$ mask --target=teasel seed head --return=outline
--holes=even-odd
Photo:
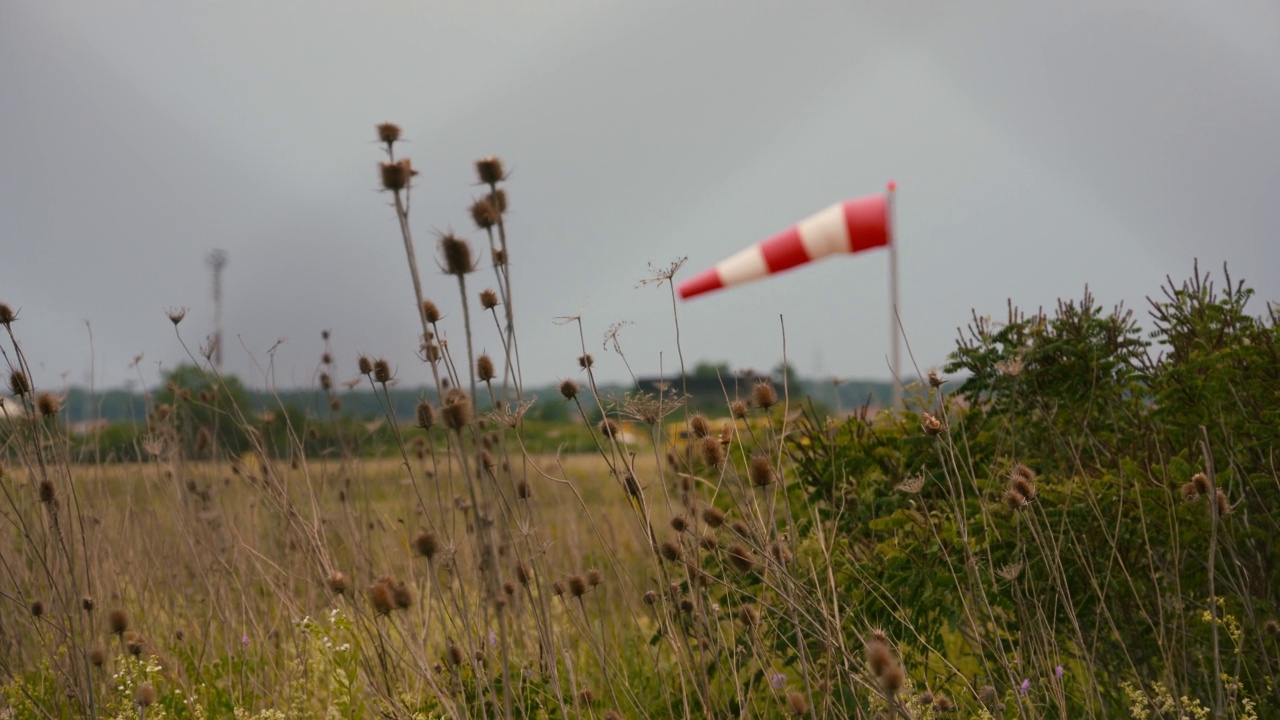
[[[563,596],[565,589],[564,584],[561,580],[556,580],[552,582],[552,591],[555,596]]]
[[[401,130],[399,126],[390,122],[384,122],[377,125],[376,128],[379,141],[385,144],[389,147],[399,140],[401,135]]]
[[[590,568],[586,574],[586,579],[591,588],[595,588],[602,584],[603,580],[603,576],[602,571],[597,568]]]
[[[436,304],[430,300],[424,300],[422,303],[422,313],[424,318],[428,323],[433,324],[438,323],[442,316],[440,311]]]
[[[455,431],[459,431],[471,423],[473,410],[469,396],[461,390],[453,389],[446,396],[445,403],[441,411],[446,427]]]
[[[701,536],[699,540],[700,545],[704,550],[713,551],[719,547],[719,541],[716,535],[708,533]]]
[[[523,586],[527,587],[530,583],[532,578],[529,568],[522,560],[515,565],[515,573],[517,581]]]
[[[702,510],[702,518],[704,523],[711,528],[718,528],[724,523],[725,515],[722,511],[714,507],[708,506]]]
[[[754,568],[755,564],[755,560],[750,551],[746,546],[741,543],[732,543],[727,550],[727,556],[730,563],[734,568],[740,572],[745,573],[751,572]]]
[[[395,608],[395,602],[391,586],[382,579],[380,579],[368,587],[368,596],[376,614],[381,615],[387,615]]]
[[[325,392],[329,392],[332,388],[332,380],[329,374],[322,371],[319,375],[319,382],[321,389]]]
[[[711,467],[718,468],[723,464],[725,459],[724,448],[720,443],[717,438],[708,436],[703,438],[700,443],[700,447],[703,459],[706,464]]]
[[[1223,517],[1229,514],[1231,510],[1230,503],[1224,491],[1220,489],[1217,489],[1216,493],[1217,517]]]
[[[82,596],[81,607],[86,612],[91,612],[95,609],[96,605],[94,598],[88,595]]]
[[[1209,479],[1206,474],[1202,472],[1198,472],[1191,477],[1191,482],[1199,495],[1208,495],[1210,491],[1210,486]]]
[[[660,552],[663,558],[669,561],[674,562],[680,560],[683,554],[683,550],[679,544],[673,540],[664,540],[660,546]]]
[[[579,598],[587,592],[588,588],[586,581],[581,575],[575,574],[567,578],[567,583],[570,594],[575,598]]]
[[[946,695],[938,695],[933,700],[933,709],[935,713],[942,714],[948,714],[955,711],[956,707],[954,703]]]
[[[1013,488],[1009,488],[1006,492],[1003,497],[1005,504],[1012,510],[1018,510],[1024,507],[1028,502],[1028,498]]]
[[[978,699],[980,703],[989,709],[993,708],[999,699],[998,693],[994,687],[990,685],[984,685],[978,689]]]
[[[349,587],[349,583],[346,575],[338,571],[334,571],[330,573],[327,582],[328,588],[333,595],[343,595]]]
[[[470,207],[470,213],[472,218],[478,229],[484,230],[488,230],[498,224],[500,217],[496,210],[490,203],[487,198],[475,200]]]
[[[1036,495],[1036,490],[1033,484],[1023,477],[1019,476],[1013,479],[1009,488],[1016,492],[1028,501],[1032,500]]]
[[[560,382],[559,389],[560,393],[566,400],[570,400],[574,399],[580,390],[579,384],[575,381],[571,379],[566,379]]]
[[[787,703],[788,711],[793,715],[799,716],[808,714],[808,704],[803,694],[798,691],[790,691],[787,695]]]
[[[43,602],[39,600],[35,600],[30,603],[29,609],[32,616],[39,619],[44,613],[44,606]]]
[[[498,294],[493,289],[485,289],[480,293],[479,297],[482,308],[487,310],[491,310],[495,308],[500,304]]]
[[[776,479],[776,475],[770,458],[764,454],[758,452],[753,455],[750,461],[749,470],[749,476],[753,485],[757,487],[763,487],[768,486],[774,483]]]
[[[435,425],[435,409],[427,400],[423,399],[417,403],[416,412],[415,411],[417,427],[425,430],[429,429]]]
[[[880,677],[895,664],[893,654],[887,643],[882,640],[874,638],[866,645],[865,652],[867,665],[873,676]]]
[[[426,345],[426,358],[429,363],[436,364],[441,358],[442,354],[440,346],[435,343],[430,343]]]
[[[928,382],[931,387],[936,389],[942,386],[946,381],[939,376],[935,370],[931,370],[928,374]]]
[[[17,314],[12,308],[12,307],[4,303],[0,303],[0,325],[3,325],[7,327],[11,325],[11,323],[17,320]]]
[[[471,248],[467,241],[451,233],[443,233],[440,238],[439,243],[441,255],[443,259],[443,267],[446,273],[460,277],[473,271],[475,267],[473,261]]]
[[[492,358],[488,354],[483,354],[476,360],[477,368],[477,380],[481,382],[490,382],[497,376]]]
[[[379,383],[384,385],[388,383],[392,380],[392,372],[388,361],[384,358],[380,358],[374,362],[374,380]]]
[[[766,410],[777,404],[778,400],[777,393],[771,381],[764,379],[760,379],[753,384],[752,393],[752,404],[756,407]]]
[[[449,664],[453,666],[461,665],[465,657],[464,653],[460,645],[455,642],[451,642],[447,648],[446,659]]]
[[[123,638],[126,649],[129,653],[135,657],[139,657],[142,655],[146,645],[145,638],[138,633],[130,631],[126,633]]]
[[[175,308],[167,311],[167,316],[175,327],[180,324],[185,317],[187,312],[187,308]]]
[[[412,606],[413,600],[412,591],[404,581],[397,581],[392,587],[392,592],[394,604],[397,609],[405,610]]]
[[[588,705],[592,705],[595,701],[595,696],[593,691],[588,688],[584,688],[579,693],[579,700],[581,704]]]
[[[94,667],[102,667],[106,659],[106,653],[104,649],[100,647],[94,647],[89,653],[89,660]]]
[[[743,419],[747,417],[748,410],[748,406],[746,402],[741,400],[735,400],[730,405],[730,412],[732,417],[736,419]]]
[[[380,171],[382,184],[384,189],[395,192],[403,190],[410,186],[412,177],[418,174],[413,168],[409,158],[403,158],[397,161],[380,163]]]
[[[752,538],[753,534],[749,525],[741,518],[730,523],[730,528],[735,534],[744,539],[748,540]]]
[[[943,424],[939,418],[927,412],[922,412],[922,427],[927,436],[938,436],[943,430]]]
[[[695,414],[690,418],[689,423],[690,430],[694,438],[703,438],[709,436],[711,431],[710,424],[706,417],[701,414]]]
[[[507,254],[505,250],[494,248],[496,249],[491,250],[491,256],[493,267],[504,267],[507,263]]]
[[[108,626],[111,633],[118,635],[122,635],[128,630],[129,622],[127,613],[122,609],[114,609],[108,615]]]
[[[361,355],[358,360],[358,369],[361,375],[371,375],[374,371],[374,363],[372,359],[366,356]]]
[[[592,367],[594,363],[593,355],[588,354],[584,354],[578,357],[578,363],[581,369],[588,369]]]
[[[494,185],[505,180],[505,175],[503,165],[500,159],[494,156],[489,156],[476,161],[476,169],[479,180],[482,184]]]
[[[1029,482],[1034,482],[1038,476],[1030,467],[1022,463],[1015,463],[1010,470],[1010,479],[1021,478]]]
[[[657,593],[652,589],[645,592],[642,597],[643,602],[647,605],[652,606],[656,604],[658,597]]]
[[[415,536],[414,545],[417,553],[431,561],[439,550],[440,546],[438,537],[434,531],[428,529],[422,531]]]
[[[134,699],[136,705],[141,708],[146,708],[151,706],[156,700],[157,694],[153,685],[149,682],[143,682],[136,688]]]
[[[618,427],[616,422],[609,418],[603,418],[600,422],[598,427],[600,431],[606,438],[613,439],[617,438],[618,434]]]
[[[31,386],[26,374],[20,370],[15,370],[11,372],[9,379],[9,386],[13,395],[21,397],[31,392]]]
[[[741,624],[749,629],[754,629],[759,625],[760,619],[759,611],[754,606],[748,605],[744,605],[740,610],[738,614],[738,619]]]
[[[515,487],[517,499],[524,500],[531,498],[531,487],[528,481],[524,479],[517,480],[517,482]]]
[[[682,514],[678,514],[671,517],[670,522],[672,529],[679,533],[685,532],[689,526],[687,517]]]
[[[1275,619],[1269,619],[1264,625],[1264,632],[1269,635],[1280,635],[1280,622]]]
[[[38,496],[41,503],[48,505],[56,502],[56,489],[52,482],[47,479],[43,479],[38,485]]]

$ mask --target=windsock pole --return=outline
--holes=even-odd
[[[898,320],[899,294],[898,243],[895,208],[896,182],[890,181],[887,186],[887,210],[889,229],[891,240],[888,244],[890,299],[889,318],[891,334],[891,353],[890,358],[892,375],[892,409],[900,409],[902,405],[901,345],[902,341],[900,324]]]

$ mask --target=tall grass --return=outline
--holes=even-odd
[[[375,357],[348,358],[382,402],[398,458],[359,458],[334,385],[341,333],[326,332],[316,377],[329,409],[303,416],[285,407],[260,417],[236,402],[235,382],[214,370],[209,347],[190,352],[199,381],[155,395],[146,422],[142,464],[114,465],[74,458],[54,396],[43,393],[16,336],[17,314],[0,304],[12,403],[5,405],[0,442],[0,712],[15,717],[849,717],[1265,717],[1278,713],[1276,450],[1277,347],[1275,315],[1249,317],[1243,285],[1219,293],[1199,275],[1152,305],[1157,345],[1143,338],[1131,314],[1101,312],[1091,299],[995,325],[977,317],[952,356],[953,393],[937,373],[921,373],[904,409],[830,418],[766,378],[725,395],[722,421],[689,411],[679,376],[661,394],[600,392],[581,316],[563,319],[577,333],[579,360],[552,397],[529,397],[521,375],[510,259],[521,247],[506,226],[508,179],[496,157],[476,163],[481,195],[468,212],[490,247],[485,260],[457,233],[434,239],[442,277],[421,275],[410,212],[416,170],[398,151],[400,128],[386,123],[376,129],[386,156],[379,169],[406,254],[423,366],[432,383],[409,426],[390,407],[391,366]],[[568,403],[590,433],[592,454],[530,453],[523,414],[536,403]],[[645,281],[670,291],[678,260]],[[616,360],[629,367],[616,326],[604,338]],[[308,451],[321,429],[337,440],[328,454]],[[664,426],[684,422],[691,440],[673,444]],[[493,334],[502,352],[495,358],[475,352]],[[673,336],[680,357],[678,313],[672,294]],[[487,263],[494,286],[476,288]],[[182,312],[169,314],[181,342]]]

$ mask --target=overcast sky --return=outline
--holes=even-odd
[[[22,310],[16,330],[43,386],[87,383],[91,370],[100,388],[140,379],[149,385],[184,357],[164,310],[190,307],[181,332],[194,349],[212,329],[211,280],[203,259],[212,248],[226,249],[226,368],[259,387],[272,345],[277,384],[310,383],[329,327],[343,377],[354,376],[358,353],[388,357],[404,384],[418,385],[430,375],[414,357],[416,319],[408,270],[388,196],[378,192],[374,124],[388,119],[403,125],[419,175],[412,215],[427,294],[445,310],[450,336],[462,337],[458,290],[435,266],[434,231],[451,228],[481,244],[465,210],[475,195],[473,160],[496,153],[511,169],[509,228],[517,321],[527,384],[577,376],[577,332],[554,318],[578,314],[603,377],[627,377],[618,355],[601,349],[605,329],[623,320],[622,350],[638,375],[677,367],[669,290],[635,286],[655,266],[688,256],[678,281],[840,199],[876,192],[897,180],[903,325],[922,368],[941,365],[972,309],[1000,317],[1009,298],[1029,309],[1092,289],[1102,302],[1144,308],[1166,276],[1187,277],[1195,259],[1217,275],[1224,261],[1259,292],[1255,313],[1280,296],[1280,8],[1273,0],[1032,3],[494,2],[92,2],[0,0],[0,300]],[[679,304],[684,357],[766,370],[782,359],[782,315],[789,359],[805,374],[887,378],[887,255],[877,251],[825,261],[776,278]],[[486,323],[477,344],[497,354],[497,333]],[[488,263],[470,281],[475,292],[493,283]]]

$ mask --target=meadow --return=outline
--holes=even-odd
[[[836,417],[793,395],[785,379],[753,378],[715,414],[692,412],[676,380],[662,393],[596,393],[592,357],[581,343],[578,373],[547,399],[572,407],[587,453],[555,453],[527,436],[517,309],[508,274],[506,175],[495,157],[476,163],[483,195],[470,210],[488,253],[449,233],[434,239],[437,260],[465,309],[449,328],[424,289],[407,204],[416,171],[398,152],[399,128],[386,123],[376,130],[387,156],[378,169],[401,229],[424,367],[434,382],[409,423],[387,416],[395,458],[366,457],[344,440],[334,365],[355,362],[372,392],[386,395],[393,373],[377,358],[318,358],[317,387],[331,397],[328,413],[251,413],[235,404],[206,347],[193,350],[190,383],[157,390],[137,440],[139,463],[97,461],[79,451],[59,420],[59,398],[43,389],[20,340],[24,319],[0,302],[10,399],[0,419],[0,718],[729,718],[1280,718],[1280,473],[1280,349],[1275,308],[1252,315],[1250,289],[1225,273],[1221,286],[1199,271],[1154,293],[1143,323],[1124,308],[1105,309],[1090,295],[1032,314],[1010,307],[999,323],[975,312],[944,369],[916,369],[902,407]],[[473,322],[496,326],[504,350],[495,357],[474,353]],[[664,293],[681,267],[678,260],[649,278]],[[685,425],[688,442],[674,442],[667,425]]]

